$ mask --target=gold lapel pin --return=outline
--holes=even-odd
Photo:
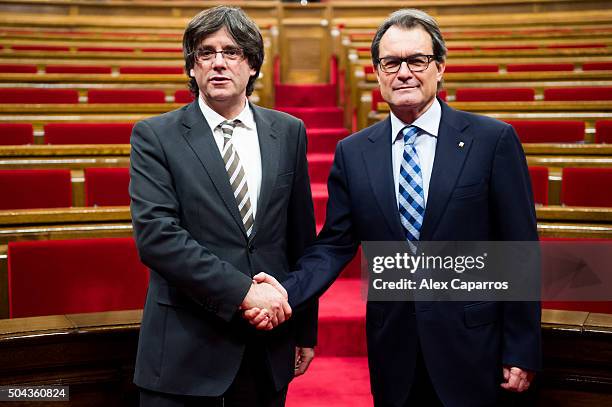
[[[459,147],[462,148],[464,147],[465,143],[462,141],[461,140],[458,144]]]

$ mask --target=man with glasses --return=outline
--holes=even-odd
[[[373,39],[371,53],[382,96],[392,110],[388,118],[339,142],[328,182],[329,198],[325,225],[314,245],[308,248],[298,264],[298,270],[282,281],[294,309],[306,300],[318,296],[329,286],[355,254],[361,241],[407,241],[412,245],[419,241],[534,241],[538,240],[534,205],[525,157],[519,141],[511,126],[496,120],[455,110],[436,97],[445,69],[446,46],[435,20],[421,10],[405,9],[394,13],[380,26]],[[496,406],[512,392],[524,392],[529,386],[534,372],[540,368],[540,304],[520,302],[418,302],[368,301],[366,323],[371,387],[376,406]],[[253,310],[244,313],[254,325],[268,326],[263,314]],[[271,276],[258,275],[256,281],[278,284]]]
[[[313,357],[317,325],[317,302],[313,301],[278,330],[267,332],[257,331],[242,318],[242,309],[256,307],[266,310],[265,318],[272,326],[288,320],[292,313],[285,291],[268,284],[253,284],[252,276],[263,270],[273,271],[278,279],[284,279],[315,234],[314,214],[306,158],[306,135],[303,123],[289,115],[255,106],[246,99],[253,91],[264,57],[263,39],[257,27],[239,8],[215,7],[197,15],[187,25],[183,39],[185,67],[195,101],[177,110],[136,123],[132,135],[130,195],[134,232],[140,257],[150,269],[149,287],[141,326],[134,381],[141,389],[141,406],[176,406],[275,407],[284,405],[288,384],[294,376],[304,373]]]

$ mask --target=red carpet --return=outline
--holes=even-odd
[[[291,407],[372,407],[372,402],[370,392],[366,357],[315,357],[306,374],[297,378],[290,384],[286,406]]]
[[[372,406],[367,365],[365,338],[365,302],[361,293],[361,282],[356,279],[346,278],[342,277],[336,281],[320,300],[319,323],[319,344],[316,349],[316,356],[307,373],[293,381],[289,388],[287,407],[348,406],[353,407]]]

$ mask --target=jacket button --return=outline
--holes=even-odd
[[[255,252],[256,251],[256,247],[254,245],[251,245],[249,246],[248,247],[249,254],[250,252],[251,254]]]

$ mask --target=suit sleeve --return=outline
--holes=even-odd
[[[491,212],[494,216],[494,229],[498,235],[494,237],[496,241],[538,241],[537,223],[529,174],[524,152],[516,134],[511,126],[507,126],[497,144],[492,171],[492,189]],[[504,326],[503,339],[502,360],[505,365],[515,366],[530,370],[541,370],[541,307],[539,302],[525,302],[513,301],[503,303],[503,322]]]
[[[307,149],[307,139],[304,124],[300,122],[295,172],[293,186],[288,206],[288,222],[287,235],[289,264],[293,268],[307,246],[313,243],[316,235],[316,228],[306,153]],[[315,298],[307,302],[305,306],[295,312],[295,319],[297,327],[297,345],[301,347],[315,347],[317,340],[318,314],[318,299]]]
[[[131,139],[131,154],[130,181],[131,211],[136,243],[142,262],[148,267],[161,275],[170,284],[178,288],[194,301],[227,321],[231,320],[242,302],[251,284],[251,279],[229,263],[220,259],[205,247],[197,242],[181,225],[179,216],[180,206],[174,186],[173,175],[162,146],[154,129],[146,122],[139,122],[134,127]]]
[[[339,142],[336,149],[334,160],[328,180],[328,200],[325,224],[314,244],[307,249],[297,264],[297,268],[283,284],[288,291],[290,305],[295,308],[300,306],[311,299],[319,297],[336,279],[349,261],[355,256],[359,245],[354,233],[351,215],[351,200],[345,170],[342,142]]]

